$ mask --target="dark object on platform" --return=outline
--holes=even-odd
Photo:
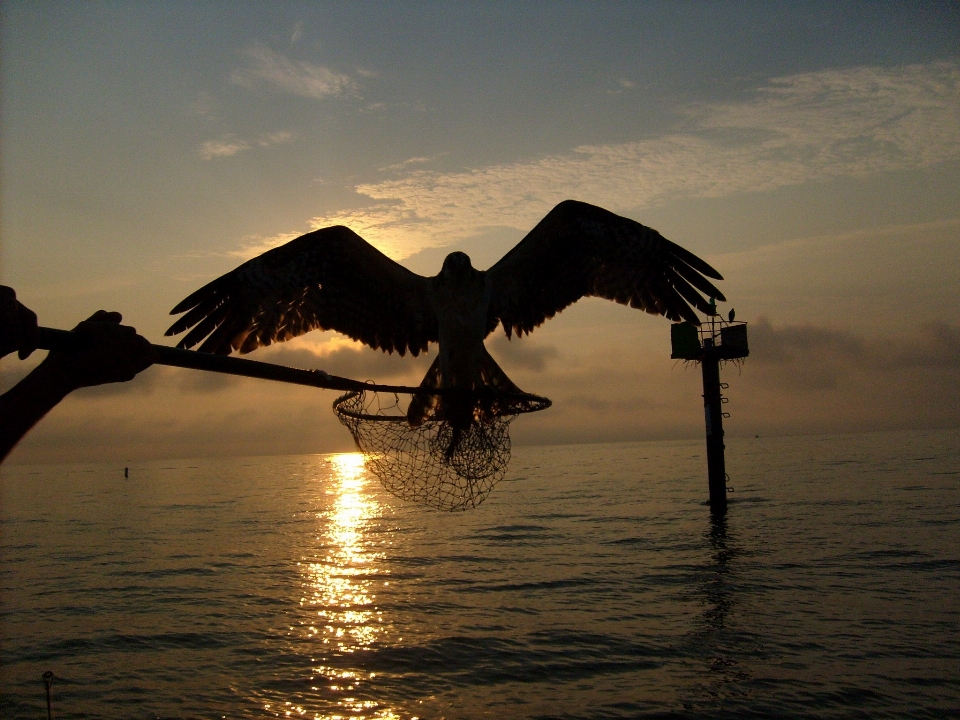
[[[698,327],[689,323],[676,323],[671,325],[671,358],[696,361],[700,359],[702,352]]]
[[[720,344],[717,350],[721,359],[736,359],[745,358],[749,355],[749,351],[747,333],[747,325],[745,322],[726,324],[720,328]]]
[[[712,353],[720,360],[734,360],[749,357],[749,352],[746,322],[730,322],[722,321],[718,331],[708,323],[698,327],[689,323],[678,323],[671,325],[671,359],[698,361],[703,360],[704,346],[707,340],[711,340]]]

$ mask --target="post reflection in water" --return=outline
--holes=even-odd
[[[710,530],[705,534],[713,551],[710,575],[704,584],[703,591],[706,608],[704,612],[705,625],[712,630],[720,631],[724,629],[726,617],[732,603],[731,591],[726,582],[729,569],[728,564],[732,553],[727,544],[727,519],[725,513],[711,512]]]
[[[726,512],[712,512],[710,526],[705,536],[713,552],[706,579],[702,587],[704,608],[703,617],[703,646],[707,651],[713,686],[707,691],[710,696],[717,698],[741,694],[736,684],[749,678],[738,658],[738,644],[731,639],[737,635],[727,628],[729,614],[735,603],[734,586],[732,582],[730,561],[736,557],[737,552],[729,535]]]
[[[333,498],[320,513],[322,534],[318,539],[318,556],[304,561],[306,592],[300,603],[306,615],[303,624],[307,639],[317,644],[311,655],[316,665],[312,666],[314,698],[329,709],[338,708],[333,714],[309,714],[317,717],[395,717],[392,712],[370,697],[363,687],[375,675],[360,669],[350,655],[370,646],[387,627],[387,621],[377,608],[374,583],[377,576],[386,572],[377,563],[384,556],[364,535],[370,521],[378,517],[381,509],[374,495],[370,492],[362,454],[350,453],[328,457],[333,472],[323,491]]]

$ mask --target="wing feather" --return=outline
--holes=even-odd
[[[717,271],[697,256],[664,238],[655,230],[595,206],[575,201],[565,201],[557,206],[516,246],[486,272],[493,289],[488,326],[491,332],[500,323],[508,336],[525,334],[584,296],[601,297],[677,321],[701,323],[693,308],[709,313],[709,304],[700,292],[723,301],[725,296],[706,278],[723,279]]]
[[[274,342],[285,341],[315,329],[334,330],[383,351],[418,354],[438,338],[438,326],[428,298],[428,280],[400,266],[346,227],[337,226],[314,231],[254,258],[190,294],[173,309],[170,314],[186,313],[165,332],[169,336],[190,330],[177,344],[184,349],[198,345],[200,351],[227,354],[235,350],[245,353]]]
[[[678,260],[673,266],[673,270],[691,284],[709,297],[713,297],[717,298],[722,297],[717,295],[718,289],[698,271],[686,263]],[[708,311],[704,308],[699,308],[706,312]]]
[[[669,283],[673,285],[679,295],[691,305],[704,312],[710,312],[709,305],[699,293],[674,269],[668,269],[665,274]]]

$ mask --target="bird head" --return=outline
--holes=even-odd
[[[446,278],[458,280],[463,280],[469,277],[474,270],[471,263],[469,256],[465,253],[458,251],[447,255],[444,261],[441,271],[440,276]]]

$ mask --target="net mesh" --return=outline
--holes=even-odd
[[[341,423],[350,430],[358,450],[364,454],[366,466],[389,492],[402,499],[449,511],[470,509],[482,503],[496,484],[504,477],[511,454],[509,425],[519,414],[549,407],[549,400],[531,395],[472,395],[466,400],[473,406],[469,422],[454,424],[443,418],[443,412],[435,412],[418,426],[411,426],[398,395],[363,390],[349,392],[334,401],[334,409]]]

